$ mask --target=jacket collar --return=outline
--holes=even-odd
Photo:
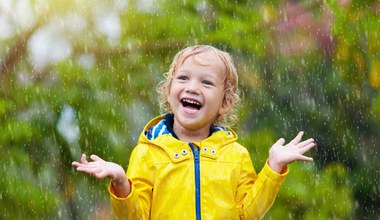
[[[165,150],[173,161],[177,162],[191,158],[192,156],[189,144],[178,139],[175,134],[172,130],[172,122],[169,121],[172,120],[171,115],[167,115],[163,116],[159,116],[151,120],[145,127],[139,138],[139,143],[152,144]],[[207,138],[199,142],[193,142],[193,144],[199,147],[200,151],[200,156],[209,157],[207,158],[216,159],[219,155],[219,153],[224,146],[237,140],[237,134],[233,130],[220,126],[213,126],[210,131],[211,135]]]
[[[169,134],[178,139],[179,139],[173,130],[174,116],[173,114],[167,114],[163,116],[163,118],[157,124],[153,125],[148,129],[145,132],[146,137],[150,140],[153,140],[160,136],[160,135]],[[214,132],[221,131],[221,130],[226,131],[230,136],[231,132],[228,129],[222,126],[216,126],[212,125],[209,132],[209,136],[211,136]]]

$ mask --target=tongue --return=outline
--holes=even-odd
[[[194,106],[190,105],[185,105],[183,106],[186,113],[191,114],[192,114],[196,113],[200,110]]]
[[[198,110],[198,108],[192,105],[187,105],[183,107],[196,110]]]

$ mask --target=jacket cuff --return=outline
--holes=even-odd
[[[263,170],[266,176],[267,176],[271,179],[275,181],[283,181],[288,174],[289,172],[289,170],[287,166],[284,168],[281,174],[276,172],[270,168],[270,166],[268,164],[268,160],[267,160],[264,165]]]
[[[112,183],[111,180],[108,187],[108,189],[111,199],[115,200],[124,201],[128,199],[133,196],[134,192],[132,185],[132,183],[128,178],[128,181],[130,185],[130,192],[127,197],[117,197],[119,196],[115,195],[115,191]]]

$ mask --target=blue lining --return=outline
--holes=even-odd
[[[145,133],[146,136],[148,140],[152,140],[160,136],[160,135],[167,134],[172,134],[168,128],[166,124],[166,120],[164,119],[160,121],[160,122],[153,126],[148,129]]]
[[[173,136],[174,138],[179,139],[173,130],[174,119],[174,115],[172,114],[166,114],[162,120],[148,129],[145,133],[146,136],[148,140],[153,140],[160,136],[161,135],[165,134],[169,134]],[[210,136],[215,132],[220,131],[224,131],[231,135],[231,132],[223,126],[219,126],[211,125],[209,135]]]
[[[199,150],[195,147],[194,147],[193,143],[189,143],[189,145],[193,153],[194,159],[194,166],[195,184],[195,190],[196,208],[196,218],[197,220],[201,220],[201,211],[200,190],[200,167]]]

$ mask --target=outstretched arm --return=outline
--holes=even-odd
[[[76,170],[80,172],[87,173],[99,179],[102,179],[108,176],[111,180],[115,195],[119,197],[127,197],[130,192],[130,184],[126,176],[123,168],[119,165],[115,163],[109,162],[102,159],[96,155],[91,155],[90,158],[92,161],[88,162],[85,154],[82,154],[80,163],[76,161],[72,162],[72,166],[76,168]]]
[[[268,164],[272,170],[276,171],[277,173],[281,173],[284,168],[289,164],[295,161],[301,160],[302,161],[313,161],[313,158],[302,155],[315,146],[314,139],[311,138],[301,142],[302,137],[304,133],[302,131],[291,141],[285,145],[285,139],[281,138],[273,145],[269,151],[269,157]]]

